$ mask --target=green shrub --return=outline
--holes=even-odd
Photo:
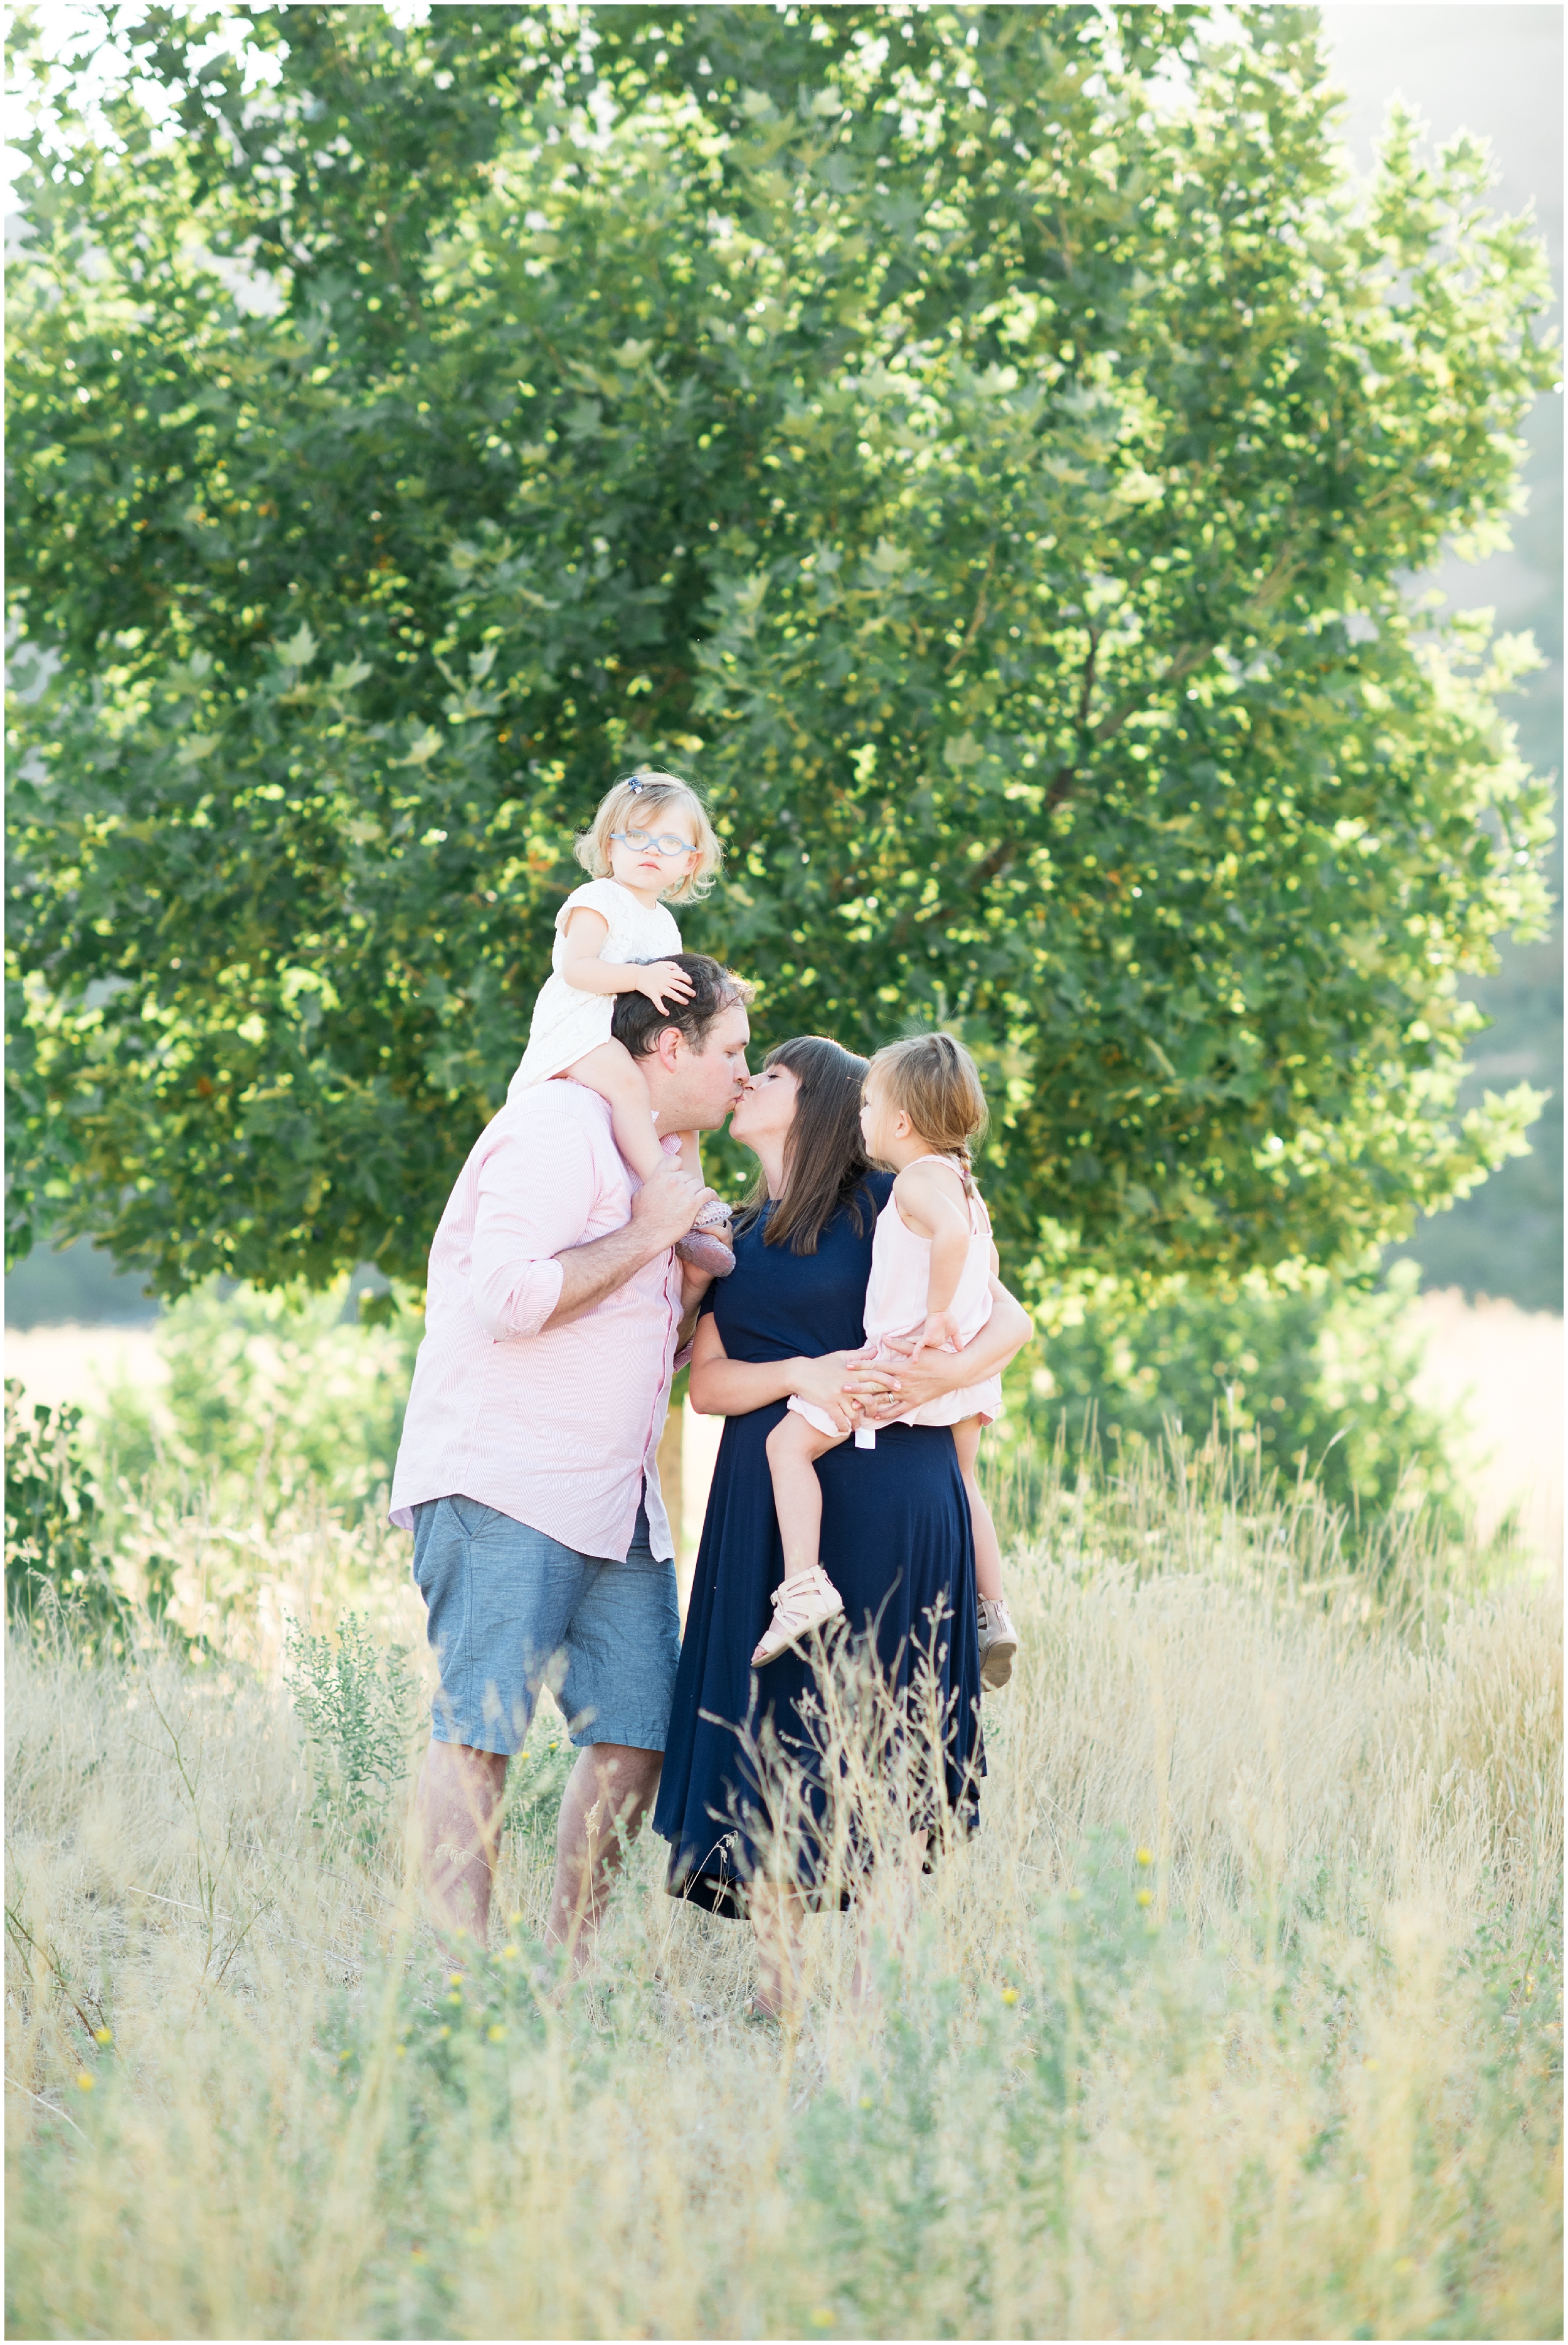
[[[1397,1263],[1382,1288],[1368,1291],[1318,1281],[1285,1293],[1249,1281],[1228,1298],[1191,1288],[1146,1306],[1109,1291],[1045,1336],[1017,1365],[1007,1395],[1016,1428],[1027,1438],[1056,1428],[1065,1412],[1071,1438],[1094,1431],[1108,1445],[1163,1441],[1175,1429],[1199,1447],[1215,1426],[1243,1454],[1292,1479],[1302,1474],[1356,1520],[1425,1503],[1454,1528],[1464,1508],[1462,1419],[1422,1404],[1412,1390],[1421,1348],[1409,1316],[1419,1274],[1413,1264]]]
[[[987,1444],[987,1474],[1029,1482],[1018,1531],[1038,1526],[1040,1491],[1029,1472],[1065,1425],[1069,1452],[1089,1435],[1125,1470],[1132,1450],[1163,1448],[1178,1428],[1188,1464],[1208,1449],[1214,1426],[1241,1483],[1256,1490],[1271,1476],[1344,1518],[1342,1531],[1322,1540],[1326,1568],[1362,1567],[1390,1528],[1421,1511],[1438,1545],[1457,1539],[1466,1513],[1464,1426],[1456,1416],[1424,1406],[1413,1390],[1421,1346],[1410,1313],[1417,1274],[1401,1263],[1371,1292],[1314,1280],[1290,1293],[1247,1284],[1228,1297],[1189,1288],[1140,1306],[1108,1284],[1098,1298],[1064,1305],[1060,1323],[1023,1355],[1008,1379],[1009,1411],[1001,1439]],[[160,1508],[171,1495],[187,1514],[192,1494],[213,1521],[276,1524],[288,1509],[322,1505],[366,1528],[391,1471],[422,1321],[407,1309],[371,1327],[345,1316],[346,1288],[319,1296],[262,1295],[244,1286],[222,1297],[210,1287],[174,1306],[158,1331],[168,1381],[149,1390],[120,1386],[89,1432],[99,1488],[109,1496],[121,1557],[168,1541]],[[375,1603],[380,1560],[343,1596],[351,1604]],[[153,1472],[151,1517],[135,1530],[137,1487]]]
[[[19,1380],[5,1380],[5,1573],[7,1617],[31,1622],[53,1608],[67,1625],[74,1642],[93,1648],[123,1643],[132,1610],[97,1543],[100,1526],[96,1489],[78,1450],[81,1410],[35,1404],[28,1417]]]
[[[541,1704],[536,1711],[528,1741],[509,1767],[501,1832],[518,1833],[544,1862],[553,1843],[561,1800],[576,1755],[560,1714]]]
[[[1138,2004],[1162,2005],[1165,2060],[1180,2061],[1179,2037],[1199,2032],[1204,2002],[1218,2003],[1216,1964],[1192,1956],[1180,1928],[1157,1924],[1148,1851],[1133,1855],[1123,1833],[1086,1833],[1077,1880],[1036,1900],[1008,1985],[971,1999],[932,1960],[917,1935],[901,1961],[878,1946],[885,2015],[879,2041],[862,2055],[857,2072],[821,2090],[805,2106],[784,2179],[814,2235],[837,2329],[852,2336],[916,2334],[929,2284],[924,2269],[928,2243],[945,2231],[958,2249],[953,2278],[969,2315],[962,2334],[993,2336],[990,2257],[951,2219],[953,2117],[977,2092],[987,2111],[971,2113],[967,2129],[988,2141],[990,2173],[1005,2175],[1009,2218],[1034,2269],[1066,2266],[1071,2249],[1071,2164],[1083,2124],[1084,2072],[1101,2041],[1125,2032]],[[1071,2334],[1070,2305],[1063,2301],[1057,2334]]]
[[[399,1313],[387,1324],[369,1327],[346,1315],[347,1281],[322,1294],[259,1293],[244,1285],[223,1295],[212,1283],[175,1304],[159,1325],[157,1340],[168,1381],[150,1391],[123,1382],[112,1392],[96,1429],[107,1470],[137,1485],[157,1466],[217,1490],[223,1499],[266,1515],[302,1496],[317,1496],[342,1510],[362,1507],[390,1479],[422,1320],[413,1313]]]
[[[339,1623],[336,1639],[290,1625],[286,1639],[293,1701],[308,1735],[315,1780],[312,1817],[323,1829],[339,1828],[369,1848],[382,1838],[410,1770],[418,1683],[406,1658],[379,1642],[365,1619],[350,1612]]]

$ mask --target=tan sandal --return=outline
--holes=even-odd
[[[1008,1683],[1019,1641],[1004,1599],[979,1599],[977,1607],[981,1682],[983,1690],[996,1690]]]
[[[754,1650],[751,1666],[759,1670],[816,1629],[845,1612],[842,1597],[819,1563],[784,1580],[771,1594],[774,1618]]]

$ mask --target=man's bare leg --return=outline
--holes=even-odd
[[[557,1863],[545,1939],[547,1945],[567,1949],[580,1972],[592,1955],[611,1883],[655,1797],[663,1753],[603,1742],[582,1749],[563,1793],[557,1832]]]
[[[431,1740],[421,1768],[416,1796],[418,1838],[423,1882],[430,1912],[436,1927],[453,1950],[465,1936],[482,1948],[486,1943],[499,1822],[508,1761],[505,1756]]]

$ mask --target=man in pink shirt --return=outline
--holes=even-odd
[[[614,1145],[609,1104],[568,1078],[516,1092],[478,1139],[451,1194],[430,1252],[427,1316],[393,1480],[391,1519],[415,1533],[414,1566],[441,1676],[416,1801],[427,1889],[439,1927],[485,1940],[505,1767],[525,1739],[541,1685],[556,1687],[581,1755],[562,1799],[548,1941],[585,1958],[608,1883],[656,1791],[680,1645],[673,1553],[654,1463],[674,1362],[707,1281],[672,1252],[708,1195],[673,1157],[640,1189]],[[679,954],[693,998],[660,1012],[640,993],[619,996],[612,1031],[639,1060],[664,1132],[717,1128],[736,1102],[746,1075],[748,986],[704,955]]]

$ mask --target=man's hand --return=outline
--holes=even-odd
[[[630,1226],[652,1253],[673,1244],[686,1234],[701,1208],[717,1193],[684,1172],[677,1157],[667,1157],[632,1199]]]
[[[684,1172],[677,1157],[665,1160],[632,1198],[629,1222],[605,1236],[563,1251],[556,1258],[561,1264],[562,1284],[557,1305],[543,1324],[547,1328],[569,1325],[685,1234],[698,1211],[715,1193]]]
[[[643,994],[663,1015],[668,1012],[672,998],[678,1004],[690,999],[695,991],[690,976],[674,962],[663,960],[635,967],[633,989]]]

